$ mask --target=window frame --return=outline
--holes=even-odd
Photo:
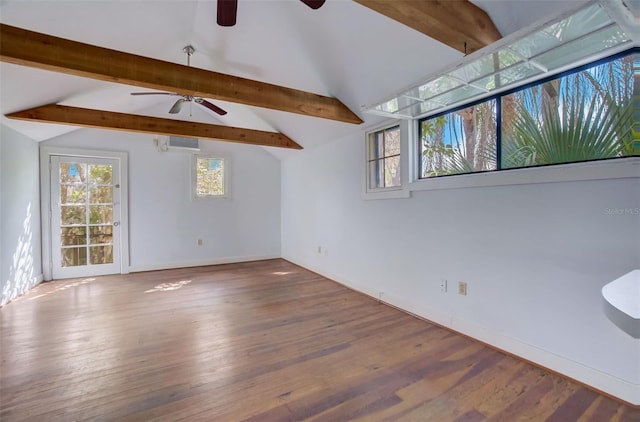
[[[411,121],[394,119],[372,128],[365,131],[365,143],[363,164],[363,176],[362,181],[363,189],[362,200],[379,199],[406,198],[411,197],[408,188],[408,182],[409,178],[408,167],[409,162],[408,158],[410,134],[411,130]],[[400,133],[400,149],[399,158],[400,184],[396,186],[383,187],[379,188],[370,188],[370,172],[369,165],[371,161],[371,147],[370,136],[382,131],[388,130],[398,126]]]
[[[466,181],[441,182],[435,183],[437,189],[444,187],[466,187],[511,184],[518,184],[531,179],[532,175],[542,174],[546,170],[551,174],[556,174],[561,181],[570,180],[586,180],[594,178],[611,178],[618,172],[600,171],[602,177],[589,177],[576,170],[581,164],[587,166],[591,169],[603,169],[602,165],[592,165],[596,163],[608,163],[616,161],[634,162],[637,155],[596,159],[562,163],[546,164],[521,167],[502,168],[502,124],[501,119],[502,98],[521,91],[552,81],[628,56],[640,53],[640,48],[634,47],[624,51],[540,79],[528,84],[460,105],[450,109],[420,118],[412,119],[415,134],[412,138],[411,178],[409,184],[412,190],[432,189],[425,184],[441,179],[456,178],[465,178]],[[466,173],[459,173],[428,177],[422,177],[422,156],[421,125],[423,121],[435,119],[441,116],[452,114],[460,110],[493,100],[496,101],[497,128],[496,135],[496,169]],[[516,176],[512,183],[505,180],[515,175],[519,171],[529,174],[521,179]],[[549,168],[566,168],[569,174],[560,176],[559,171],[549,170]],[[486,176],[477,184],[469,177]],[[493,177],[488,175],[509,172],[508,177],[497,176]],[[544,176],[540,179],[547,181],[554,181]],[[622,177],[629,172],[621,171]],[[526,171],[538,168],[537,172]],[[616,166],[619,170],[625,166]],[[535,180],[540,176],[534,176]],[[488,182],[492,179],[496,182]]]
[[[230,173],[231,161],[229,155],[212,153],[206,152],[208,153],[192,153],[190,174],[191,196],[191,200],[206,200],[229,199],[231,198],[231,190]],[[223,184],[224,194],[220,195],[197,195],[197,165],[198,159],[215,159],[222,160],[223,164]]]

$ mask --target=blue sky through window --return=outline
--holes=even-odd
[[[209,170],[217,170],[221,168],[221,160],[219,159],[209,159],[209,167],[208,165]]]

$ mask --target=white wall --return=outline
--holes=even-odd
[[[280,257],[280,162],[260,147],[211,141],[201,141],[201,152],[223,153],[231,158],[231,199],[192,200],[190,194],[190,181],[191,155],[187,152],[158,152],[153,143],[153,135],[88,129],[73,132],[43,143],[43,145],[121,151],[129,153],[129,226],[131,271],[190,266]],[[203,246],[197,246],[197,239],[203,239]]]
[[[366,201],[361,199],[365,135],[361,133],[300,154],[283,162],[283,224],[282,247],[283,257],[385,301],[539,363],[637,404],[640,400],[640,342],[613,325],[603,314],[600,289],[604,284],[640,266],[640,215],[632,212],[621,215],[608,215],[607,209],[640,209],[640,178],[504,186],[412,192],[412,198]],[[457,295],[456,286],[460,280],[468,282],[468,297]],[[439,283],[443,278],[449,280],[449,292],[441,293]]]
[[[37,142],[18,133],[4,125],[0,125],[0,283],[1,291],[0,306],[22,294],[42,280],[40,228],[39,175],[39,158]]]

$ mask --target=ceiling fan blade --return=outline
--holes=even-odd
[[[325,0],[301,0],[302,2],[312,9],[314,9],[315,10],[320,8],[325,2]]]
[[[218,0],[217,13],[217,21],[218,25],[228,27],[236,25],[237,5],[237,0]]]
[[[168,92],[133,92],[129,94],[136,96],[141,95],[179,95],[179,94]]]
[[[169,111],[170,114],[176,114],[180,112],[184,103],[184,102],[188,101],[183,98],[179,98],[174,104]]]
[[[204,99],[200,98],[195,98],[194,101],[199,104],[220,115],[226,115],[227,111],[219,107]]]

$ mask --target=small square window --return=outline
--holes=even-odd
[[[224,157],[216,156],[212,156],[194,155],[192,183],[193,193],[194,198],[225,198],[229,197],[229,159]]]
[[[402,185],[400,163],[400,152],[401,148],[400,133],[400,125],[369,133],[368,138],[367,186],[369,191],[401,188]]]

